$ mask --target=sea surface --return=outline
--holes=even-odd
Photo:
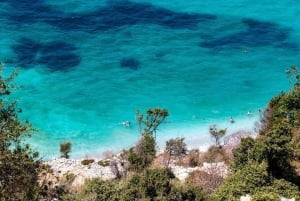
[[[214,1],[200,0],[88,0],[0,0],[0,59],[5,65],[5,73],[8,74],[17,68],[20,73],[15,82],[26,87],[13,93],[23,111],[21,118],[30,120],[36,130],[29,141],[34,149],[38,150],[43,158],[59,157],[59,142],[72,141],[71,157],[100,157],[103,152],[107,150],[116,152],[134,145],[140,136],[136,119],[136,110],[145,113],[148,108],[166,108],[170,115],[165,123],[160,126],[157,134],[158,148],[162,149],[167,139],[184,136],[189,147],[200,148],[206,147],[213,143],[208,131],[210,125],[215,124],[220,128],[228,128],[228,135],[241,129],[253,131],[258,117],[258,109],[264,110],[270,99],[282,91],[288,90],[291,86],[285,75],[285,69],[293,65],[300,65],[300,6],[297,0],[274,1],[266,0],[218,0]],[[130,128],[122,127],[122,121],[131,121]],[[236,119],[234,124],[228,122],[229,117]],[[246,114],[251,110],[251,115]]]

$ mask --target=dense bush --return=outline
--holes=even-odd
[[[280,197],[278,194],[271,192],[261,192],[257,193],[251,196],[251,201],[279,201]]]
[[[136,146],[130,149],[126,152],[126,156],[129,163],[129,169],[135,171],[141,171],[150,165],[154,159],[156,155],[155,142],[155,140],[152,134],[148,133],[144,134],[136,145]]]
[[[253,195],[253,200],[279,200],[279,196],[299,199],[299,192],[300,178],[293,164],[299,164],[300,123],[300,109],[299,105],[300,101],[300,86],[296,85],[287,93],[282,93],[271,100],[269,106],[263,114],[261,120],[259,135],[256,139],[248,138],[242,139],[240,146],[233,151],[234,159],[231,169],[234,174],[226,179],[224,183],[218,188],[214,194],[216,200],[224,200],[237,199],[242,195],[249,194]]]
[[[13,90],[19,88],[19,87],[12,82],[17,74],[13,73],[11,76],[6,78],[2,76],[2,69],[0,66],[0,145],[0,196],[1,200],[37,200],[39,196],[40,190],[38,183],[38,171],[40,166],[38,160],[37,162],[38,153],[31,150],[29,145],[24,143],[23,139],[30,136],[33,130],[28,121],[19,120],[19,115],[22,111],[17,105],[16,101],[10,100],[10,96]]]
[[[271,179],[268,173],[268,167],[266,162],[259,163],[253,162],[249,162],[242,168],[238,170],[232,175],[226,179],[222,185],[214,192],[214,197],[216,201],[230,200],[228,198],[233,198],[237,199],[241,196],[248,194],[253,194],[258,191],[264,186],[267,186],[271,183]]]
[[[104,181],[97,178],[89,180],[88,181],[87,179],[81,191],[78,195],[74,196],[79,201],[87,201],[91,200],[100,201],[110,201],[119,200],[118,197],[119,193],[118,188],[118,184],[112,181]]]

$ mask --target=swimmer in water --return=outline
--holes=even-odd
[[[123,127],[125,127],[129,128],[131,124],[130,121],[123,121],[122,123]]]
[[[230,117],[229,119],[230,123],[234,123],[234,121],[233,117]]]

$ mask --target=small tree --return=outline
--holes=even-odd
[[[72,143],[70,142],[63,142],[61,143],[60,144],[60,149],[61,157],[69,159],[67,158],[69,158],[69,154],[71,150]]]
[[[164,122],[165,118],[169,115],[168,111],[165,109],[156,108],[152,109],[148,109],[147,112],[145,119],[144,120],[144,115],[139,113],[139,111],[137,111],[137,120],[139,125],[139,129],[141,134],[148,133],[154,135],[154,139],[156,139],[156,132],[159,125]]]
[[[165,152],[167,155],[166,168],[168,168],[171,158],[174,157],[180,158],[186,155],[187,150],[186,145],[185,141],[184,143],[184,138],[178,138],[174,139],[171,139],[166,142]]]
[[[188,156],[188,165],[191,167],[195,167],[199,165],[200,159],[199,160],[200,154],[199,149],[193,149],[189,151]]]
[[[211,125],[213,126],[210,126],[209,130],[211,135],[215,140],[216,146],[220,147],[221,149],[222,145],[221,147],[221,143],[220,141],[222,137],[226,134],[227,128],[223,129],[217,129],[216,125]]]
[[[149,166],[152,162],[155,157],[156,153],[155,145],[155,141],[153,137],[150,133],[145,133],[147,134],[144,134],[136,145],[135,147],[130,148],[126,155],[127,155],[127,159],[129,163],[129,169],[132,170],[136,171],[140,171]]]

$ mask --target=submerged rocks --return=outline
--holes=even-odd
[[[140,62],[136,59],[132,57],[126,57],[128,58],[124,58],[120,60],[120,64],[121,68],[127,68],[133,70],[138,70],[139,66],[140,66]]]

